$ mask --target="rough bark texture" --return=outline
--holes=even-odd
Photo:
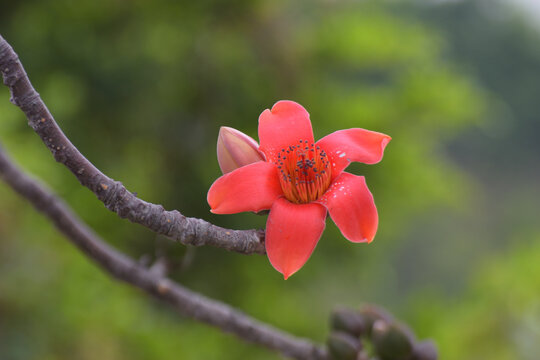
[[[175,210],[167,211],[160,205],[147,202],[140,199],[124,187],[121,182],[115,181],[104,174],[82,155],[64,134],[30,82],[22,65],[12,47],[0,35],[0,70],[4,80],[4,84],[9,87],[11,94],[10,101],[21,109],[25,113],[29,124],[40,137],[57,161],[65,165],[77,178],[81,184],[91,190],[105,205],[108,209],[115,212],[121,217],[142,225],[158,233],[187,245],[201,246],[209,245],[244,254],[265,254],[264,241],[264,230],[230,230],[219,227],[200,219],[187,217]]]

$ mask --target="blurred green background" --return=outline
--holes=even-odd
[[[540,29],[536,15],[514,3],[495,0],[449,1],[391,1],[155,0],[34,0],[1,2],[0,32],[16,50],[38,91],[70,139],[94,164],[144,199],[233,229],[264,227],[265,218],[251,214],[220,216],[211,214],[205,199],[208,188],[220,174],[215,154],[217,131],[223,125],[235,127],[256,138],[258,114],[282,98],[298,101],[310,112],[316,138],[342,128],[361,127],[386,133],[394,137],[380,165],[352,165],[349,171],[365,175],[379,208],[380,226],[376,239],[371,245],[354,245],[345,240],[331,221],[309,263],[286,282],[262,256],[244,256],[211,248],[187,249],[119,218],[110,212],[63,167],[55,162],[18,109],[9,103],[8,89],[0,87],[0,139],[11,155],[29,171],[49,185],[109,242],[135,258],[150,258],[164,252],[179,264],[171,276],[191,288],[227,302],[256,317],[298,335],[325,341],[328,315],[335,305],[357,306],[367,301],[383,305],[412,326],[420,338],[431,337],[438,343],[442,359],[537,359],[540,352],[540,140]],[[117,359],[276,359],[280,356],[175,314],[167,306],[109,278],[85,258],[23,200],[0,183],[0,360]]]

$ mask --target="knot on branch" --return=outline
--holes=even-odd
[[[121,217],[124,218],[128,217],[127,205],[131,199],[136,196],[128,192],[121,182],[108,179],[104,179],[100,175],[92,181],[91,188],[92,191],[97,194],[98,198],[103,202],[106,208],[116,213]]]

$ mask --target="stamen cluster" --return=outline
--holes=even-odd
[[[278,153],[276,163],[277,167],[280,172],[280,183],[285,196],[290,201],[298,204],[311,202],[320,198],[329,187],[331,180],[331,167],[326,152],[318,146],[305,140],[300,140],[298,145],[292,145],[283,149]]]

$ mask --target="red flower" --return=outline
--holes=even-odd
[[[358,176],[342,171],[353,161],[371,164],[378,163],[382,159],[384,148],[392,138],[384,134],[357,128],[337,131],[324,137],[315,143],[308,112],[300,105],[291,101],[279,101],[269,110],[265,110],[259,117],[259,151],[265,155],[267,161],[259,161],[240,167],[216,180],[209,190],[207,199],[213,213],[228,214],[250,211],[257,212],[270,209],[266,230],[266,250],[270,261],[274,268],[283,274],[286,279],[301,268],[311,255],[324,229],[327,212],[347,239],[353,242],[371,242],[377,230],[378,216],[375,204],[363,176]]]

